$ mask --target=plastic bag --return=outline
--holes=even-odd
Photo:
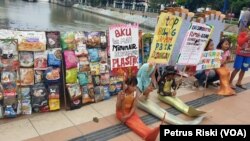
[[[82,86],[81,91],[82,89],[82,102],[83,104],[90,103],[94,102],[94,97],[92,97],[89,95],[88,86]]]
[[[75,33],[73,32],[61,32],[61,37],[60,35],[61,39],[61,45],[63,50],[67,50],[67,49],[71,50],[75,50],[76,45],[75,44]]]
[[[60,80],[60,68],[48,68],[44,73],[45,77],[44,77],[46,82],[49,83],[55,82],[59,82]]]
[[[34,83],[34,70],[31,68],[20,68],[20,78],[21,84],[22,86],[33,85]]]
[[[90,63],[91,76],[92,75],[100,75],[100,64],[98,62],[92,63],[94,62]]]
[[[81,86],[89,84],[88,83],[88,75],[91,75],[86,72],[80,72],[79,74],[78,72],[78,77],[79,83]]]
[[[68,50],[64,51],[64,57],[65,61],[66,69],[76,68],[78,63],[78,59],[75,55],[74,51],[73,51]]]
[[[73,84],[73,83],[77,83],[77,69],[75,68],[73,69],[66,70],[66,83]]]
[[[72,109],[77,108],[79,108],[82,104],[82,96],[79,84],[67,84],[67,87],[70,99],[71,103],[70,101],[70,106]]]
[[[20,64],[21,67],[32,67],[34,64],[34,56],[33,52],[19,52]]]
[[[22,114],[30,114],[32,113],[31,100],[31,94],[30,96],[31,92],[31,89],[28,87],[22,87],[21,90],[21,96],[22,102],[21,100],[22,106],[21,108]]]
[[[58,31],[52,31],[50,32],[49,30],[47,33],[46,31],[47,44],[47,48],[60,48],[60,32]]]
[[[100,75],[95,75],[91,77],[93,78],[93,82],[94,86],[100,86]]]
[[[60,103],[59,86],[57,85],[51,85],[48,87],[49,91],[49,107],[50,111],[59,110],[60,108]]]
[[[41,84],[37,84],[32,87],[31,98],[32,96],[32,110],[35,112],[47,112],[49,111],[48,100],[48,96],[47,91],[43,83],[39,83]]]
[[[89,58],[90,62],[98,62],[100,60],[99,53],[99,49],[95,48],[91,48],[89,49],[88,50]]]
[[[47,51],[43,51],[45,52],[34,52],[34,69],[42,69],[43,70],[47,68]]]
[[[100,47],[101,43],[101,41],[100,32],[90,32],[88,33],[87,46],[90,47]]]
[[[95,97],[95,102],[98,102],[103,100],[104,98],[104,91],[103,86],[96,86],[98,87],[94,87]]]
[[[44,71],[40,70],[36,70],[35,73],[35,83],[39,83],[44,82]]]
[[[79,71],[82,72],[90,71],[90,64],[87,57],[80,57],[79,60]]]
[[[109,85],[105,85],[104,87],[103,85],[104,93],[104,99],[109,99],[110,97],[109,89]]]
[[[61,66],[62,55],[61,50],[60,48],[54,48],[56,49],[52,49],[48,50],[48,65],[51,66],[57,67]]]

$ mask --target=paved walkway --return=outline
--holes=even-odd
[[[36,114],[33,114],[29,116],[23,116],[13,119],[6,119],[0,120],[0,140],[13,141],[25,140],[34,141],[60,141],[72,139],[81,136],[109,127],[116,125],[120,123],[115,116],[115,109],[116,97],[112,97],[111,99],[97,103],[92,104],[88,105],[76,110],[70,111],[61,110],[56,112]],[[250,104],[250,90],[249,90],[238,93],[237,96],[226,97],[222,99],[200,107],[200,109],[209,112],[206,114],[207,118],[201,124],[250,124],[250,109],[248,108]],[[197,99],[202,97],[203,91],[195,90],[188,87],[183,87],[178,91],[180,98],[184,101],[189,101]],[[111,140],[116,141],[138,141],[142,139],[132,132],[128,132],[111,139]],[[165,104],[160,102],[156,97],[155,91],[150,98],[157,103],[162,107],[166,109],[170,107]],[[210,88],[206,90],[206,96],[216,92],[216,88]],[[244,79],[244,83],[250,83],[250,72],[248,72]],[[140,116],[144,116],[148,114],[140,110],[137,110]],[[182,114],[178,115],[178,116],[184,119],[190,120],[190,118]],[[92,121],[94,117],[99,117],[99,122],[97,123]],[[149,125],[152,127],[159,125],[159,122],[154,122],[156,123]]]

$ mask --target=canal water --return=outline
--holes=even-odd
[[[114,20],[101,16],[86,12],[73,8],[60,6],[55,4],[48,3],[48,0],[38,0],[38,2],[28,2],[21,0],[0,0],[0,29],[8,29],[31,30],[43,30],[41,31],[47,30],[70,31],[103,31],[107,30],[109,25],[120,23],[123,23],[120,21]],[[151,30],[144,29],[142,28],[143,31],[149,31]]]

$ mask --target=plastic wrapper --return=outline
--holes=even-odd
[[[100,75],[100,63],[97,62],[93,63],[94,62],[90,63],[90,67],[91,75]]]
[[[99,53],[99,49],[97,48],[89,48],[88,50],[89,58],[90,62],[96,62],[100,61]]]
[[[58,31],[48,31],[47,33],[46,31],[47,44],[47,48],[60,48],[60,32]]]
[[[108,60],[107,55],[107,51],[105,50],[101,50],[100,48],[99,53],[99,58],[101,63],[107,63]]]
[[[82,93],[82,103],[84,104],[89,103],[93,103],[95,101],[93,95],[89,95],[88,86],[83,86],[81,87]]]
[[[122,89],[122,84],[124,83],[120,82],[117,82],[116,85],[116,94],[120,92]]]
[[[96,75],[92,76],[94,86],[100,86],[100,82],[101,84],[100,79],[100,75]]]
[[[101,85],[108,85],[110,82],[109,78],[110,79],[109,73],[104,73],[106,74],[101,74],[101,78],[100,82],[101,80]]]
[[[34,52],[34,69],[40,70],[39,69],[43,70],[47,68],[47,51],[43,51],[45,52]]]
[[[0,52],[3,59],[12,59],[16,56],[18,55],[17,48],[17,40],[13,39],[0,39]]]
[[[44,85],[43,83],[39,83],[41,84],[37,84],[32,87],[31,97],[32,99],[32,110],[35,112],[47,112],[49,111],[48,100],[48,95],[47,90]]]
[[[21,96],[22,102],[21,100],[22,106],[21,108],[22,114],[30,114],[32,113],[31,100],[31,94],[30,96],[31,92],[31,89],[28,87],[22,87],[21,90]]]
[[[105,85],[104,87],[103,85],[104,93],[104,99],[109,99],[110,98],[109,85]]]
[[[18,50],[21,51],[45,51],[46,49],[46,37],[45,32],[28,31],[17,31],[17,36],[16,36],[18,40]]]
[[[59,86],[57,85],[50,85],[49,87],[48,85],[49,97],[49,107],[50,111],[59,110],[60,108],[60,99],[59,95],[60,97],[59,90]]]
[[[79,84],[67,84],[67,89],[69,94],[70,100],[70,105],[71,109],[77,108],[81,107],[82,103],[82,95],[81,90]]]
[[[76,48],[75,52],[76,56],[87,56],[88,54],[88,52],[86,48],[87,37],[87,33],[83,32],[76,32],[75,35],[76,44]]]
[[[74,69],[66,70],[66,83],[69,84],[77,83],[77,70],[75,67]]]
[[[95,102],[98,102],[103,100],[104,98],[104,90],[103,86],[96,86],[98,87],[94,87],[95,97]]]
[[[33,52],[19,52],[20,64],[21,67],[33,67],[34,63],[34,56]]]
[[[34,70],[31,68],[20,68],[20,78],[21,84],[22,86],[33,85],[34,83]]]
[[[2,83],[3,88],[3,92],[4,96],[16,96],[17,94],[17,87],[15,82],[11,82],[9,83]]]
[[[79,73],[78,74],[78,79],[79,83],[81,86],[86,85],[89,83],[88,80],[88,75],[91,75],[87,72],[81,72]]]
[[[101,46],[102,49],[106,49],[107,47],[107,37],[105,32],[100,32]]]
[[[61,81],[60,80],[60,68],[51,68],[53,67],[49,68],[44,72],[44,76],[45,82],[49,83],[53,83]]]
[[[90,71],[90,64],[87,57],[80,57],[79,60],[79,65],[78,63],[79,67],[79,71],[82,72]]]
[[[100,63],[100,73],[109,73],[109,67],[107,63]]]
[[[51,66],[57,67],[61,66],[62,55],[61,50],[60,48],[54,48],[56,49],[52,49],[48,50],[48,65]]]
[[[61,45],[63,50],[68,50],[66,49],[71,50],[75,50],[76,46],[75,41],[75,33],[73,32],[61,32],[61,37],[60,35],[61,39]]]
[[[40,70],[36,70],[35,73],[35,83],[40,83],[44,82],[44,71]]]
[[[16,112],[12,106],[13,105],[8,105],[5,107],[4,116],[8,118],[13,118],[17,116]]]
[[[100,32],[90,32],[88,33],[87,46],[90,47],[100,47],[101,43],[101,39],[100,34],[101,36]]]
[[[76,68],[78,63],[78,59],[75,55],[74,51],[67,50],[65,51],[64,52],[64,56],[66,69]]]
[[[1,78],[1,83],[6,83],[15,82],[16,80],[16,73],[13,71],[9,71],[5,70],[7,71],[2,71]]]

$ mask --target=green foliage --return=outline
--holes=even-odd
[[[233,52],[234,52],[237,46],[237,34],[231,34],[227,35],[224,35],[224,37],[230,39],[232,45],[231,50]]]
[[[170,2],[170,0],[150,0],[149,3],[150,7],[154,9],[158,9],[160,4],[164,4]]]
[[[239,16],[240,15],[240,11],[245,7],[250,7],[250,0],[230,0],[230,7],[232,11],[232,12],[236,14],[236,16]]]
[[[186,0],[176,0],[177,4],[180,5],[184,6],[186,2]]]
[[[95,7],[100,5],[100,4],[102,0],[90,0],[90,2],[91,6]]]

